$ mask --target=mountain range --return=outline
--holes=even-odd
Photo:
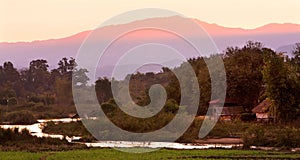
[[[292,51],[294,43],[300,42],[300,25],[288,23],[281,24],[275,23],[268,24],[254,29],[232,28],[220,26],[221,25],[207,23],[196,19],[188,19],[194,21],[200,25],[211,37],[214,41],[220,52],[224,51],[228,47],[243,46],[248,40],[262,42],[265,47],[269,47],[276,51],[287,52],[288,54]],[[57,62],[63,57],[75,57],[79,48],[91,31],[85,31],[68,37],[58,39],[42,40],[30,42],[18,42],[12,43],[4,42],[0,43],[0,64],[6,61],[10,61],[14,63],[17,68],[21,68],[28,67],[29,62],[34,59],[46,59],[52,69],[57,66]],[[155,23],[159,24],[168,21],[184,19],[181,17],[173,16],[175,17],[166,17],[146,19],[132,22],[131,23],[107,26],[100,28],[101,32],[108,35],[115,32],[117,30],[125,29],[130,26],[137,26]],[[152,38],[162,38],[159,34],[156,36],[150,33]],[[110,61],[107,61],[104,66],[110,67]],[[137,36],[135,40],[139,40],[140,36]],[[168,39],[168,36],[162,37]],[[108,60],[110,57],[108,54]],[[110,56],[116,56],[115,54]]]

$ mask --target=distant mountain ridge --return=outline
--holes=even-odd
[[[249,40],[262,42],[265,46],[276,50],[282,46],[294,44],[300,41],[300,25],[288,23],[283,24],[271,23],[255,29],[229,28],[214,24],[210,24],[196,19],[192,19],[205,29],[215,42],[220,51],[220,52],[231,46],[242,46]],[[75,57],[78,50],[85,39],[91,31],[85,31],[74,35],[63,38],[28,42],[20,42],[10,43],[6,42],[0,43],[0,64],[6,61],[11,61],[19,68],[28,67],[28,65],[31,60],[40,58],[48,60],[50,67],[53,68],[57,66],[57,62],[63,57]],[[183,17],[174,17],[154,18],[136,21],[129,23],[102,27],[101,29],[108,35],[116,30],[125,29],[130,26],[151,23],[162,23],[167,20],[178,19]],[[282,48],[286,50],[290,48]],[[152,35],[155,39],[155,35]]]
[[[287,23],[280,24],[278,23],[273,23],[267,24],[257,28],[251,29],[236,28],[224,27],[217,24],[212,24],[208,23],[195,19],[195,21],[199,24],[211,35],[220,36],[232,34],[237,35],[257,34],[263,34],[282,33],[295,33],[300,32],[300,26],[299,24]]]
[[[295,50],[296,44],[289,44],[291,45],[286,45],[278,47],[276,50],[278,52],[284,53],[290,57],[294,56],[292,54],[292,52]]]

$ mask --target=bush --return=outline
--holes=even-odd
[[[31,112],[27,111],[17,111],[15,112],[10,113],[5,117],[5,121],[9,122],[13,124],[25,125],[32,124],[37,122],[37,120],[33,115]]]
[[[51,110],[46,108],[48,107],[44,106],[44,104],[40,102],[39,103],[35,103],[35,104],[32,108],[31,106],[31,111],[38,112],[44,112],[46,110]]]
[[[238,120],[233,120],[235,121],[229,122],[219,121],[214,127],[208,135],[208,137],[215,138],[237,138],[241,137],[246,130],[253,124],[249,123],[245,123]]]
[[[114,104],[108,103],[103,103],[102,102],[101,107],[104,113],[108,114],[114,112],[116,110],[116,106]]]
[[[263,126],[259,125],[253,125],[243,134],[242,138],[244,142],[244,146],[245,148],[249,148],[249,147],[254,145],[257,146],[268,146],[266,137],[265,132],[265,128]]]
[[[300,147],[300,130],[298,129],[287,127],[279,127],[269,126],[259,125],[255,125],[251,127],[243,134],[244,146],[247,148],[251,146],[265,146],[272,147],[291,148],[295,148]]]
[[[44,133],[55,134],[59,134],[67,136],[80,136],[87,135],[89,136],[90,134],[82,123],[83,122],[75,122],[65,123],[59,122],[61,123],[52,122],[48,122],[44,128],[43,127],[43,131]]]
[[[188,143],[194,142],[194,140],[199,138],[198,135],[199,137],[199,132],[202,122],[202,120],[196,119],[195,118],[193,122],[187,130],[181,137],[177,139],[177,142]]]
[[[165,112],[176,113],[178,111],[179,107],[177,103],[174,99],[171,99],[167,100],[167,101],[164,107]]]
[[[22,130],[22,132],[18,132],[18,128],[17,128],[13,130],[7,129],[9,130],[1,129],[0,127],[0,150],[3,151],[21,151],[19,150],[26,151],[34,152],[41,151],[61,151],[66,150],[79,149],[86,148],[86,146],[82,144],[76,144],[68,143],[66,139],[62,140],[55,138],[40,138],[30,135],[29,131],[27,130]]]

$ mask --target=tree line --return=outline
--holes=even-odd
[[[278,53],[269,48],[264,47],[261,43],[249,41],[244,47],[229,47],[221,54],[216,55],[222,57],[225,67],[227,82],[227,93],[226,97],[235,99],[239,104],[243,106],[246,112],[250,112],[257,105],[266,98],[271,99],[273,103],[271,115],[272,113],[278,122],[291,121],[299,116],[300,100],[297,98],[300,94],[300,44],[296,44],[295,50],[293,52],[293,57],[284,56],[284,54]],[[40,59],[31,61],[27,69],[17,70],[11,62],[5,62],[0,68],[0,105],[18,105],[30,102],[41,102],[45,105],[57,104],[68,105],[74,105],[72,94],[72,83],[80,86],[86,86],[89,79],[86,75],[87,69],[77,69],[75,59],[71,58],[63,58],[58,63],[58,67],[49,71],[49,66],[46,60]],[[209,71],[205,62],[213,59],[215,55],[208,57],[202,57],[192,58],[178,67],[174,68],[162,68],[162,71],[158,73],[136,73],[131,75],[129,87],[132,99],[139,105],[146,105],[150,103],[148,92],[150,88],[153,84],[161,84],[166,88],[168,101],[166,112],[174,113],[181,99],[180,86],[179,81],[172,71],[176,70],[180,73],[184,74],[185,63],[190,63],[194,70],[198,80],[200,89],[200,94],[198,110],[198,115],[202,115],[206,114],[211,94],[211,83]],[[122,84],[122,80],[117,80],[101,77],[94,83],[99,103],[105,103],[106,110],[111,110],[107,104],[114,106],[111,85],[112,81]],[[72,74],[76,76],[72,82]],[[190,79],[186,78],[187,82]]]
[[[162,71],[158,73],[138,73],[131,75],[130,84],[130,91],[132,99],[138,104],[143,106],[150,103],[150,99],[148,93],[151,85],[159,83],[165,87],[167,92],[169,102],[173,102],[174,107],[180,103],[181,97],[181,93],[179,81],[172,71],[182,74],[186,74],[184,68],[186,63],[190,63],[194,70],[198,80],[200,89],[200,96],[198,110],[198,115],[205,115],[207,111],[209,102],[211,99],[211,83],[210,74],[208,70],[206,62],[210,61],[217,56],[221,56],[224,62],[227,83],[226,98],[233,99],[240,105],[244,107],[245,112],[252,113],[252,109],[268,97],[272,101],[272,105],[268,112],[274,118],[276,122],[286,122],[291,121],[299,117],[300,109],[300,99],[298,98],[300,94],[300,45],[298,42],[295,46],[292,57],[276,52],[270,48],[264,47],[262,43],[249,41],[242,47],[229,47],[221,54],[213,55],[206,57],[191,58],[180,66],[172,69],[162,67]],[[103,90],[98,94],[98,98],[101,103],[108,101],[112,96],[110,89],[111,81],[106,78],[100,78],[96,84],[96,90]],[[189,77],[184,80],[189,82]],[[173,106],[168,103],[168,106]]]
[[[27,102],[41,102],[45,105],[58,104],[62,104],[69,105],[73,103],[71,89],[72,89],[72,73],[80,73],[80,78],[74,79],[78,82],[73,82],[80,85],[87,85],[88,78],[85,73],[87,73],[87,69],[76,69],[76,64],[75,59],[71,58],[62,58],[58,63],[58,67],[49,71],[49,66],[46,60],[42,59],[32,60],[30,63],[28,68],[17,70],[14,66],[12,62],[5,62],[0,68],[0,104],[5,105],[11,104],[9,105],[23,104]]]

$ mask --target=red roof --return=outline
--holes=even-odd
[[[272,101],[268,98],[267,98],[258,105],[252,109],[252,112],[257,113],[266,113],[271,105],[272,105]]]

